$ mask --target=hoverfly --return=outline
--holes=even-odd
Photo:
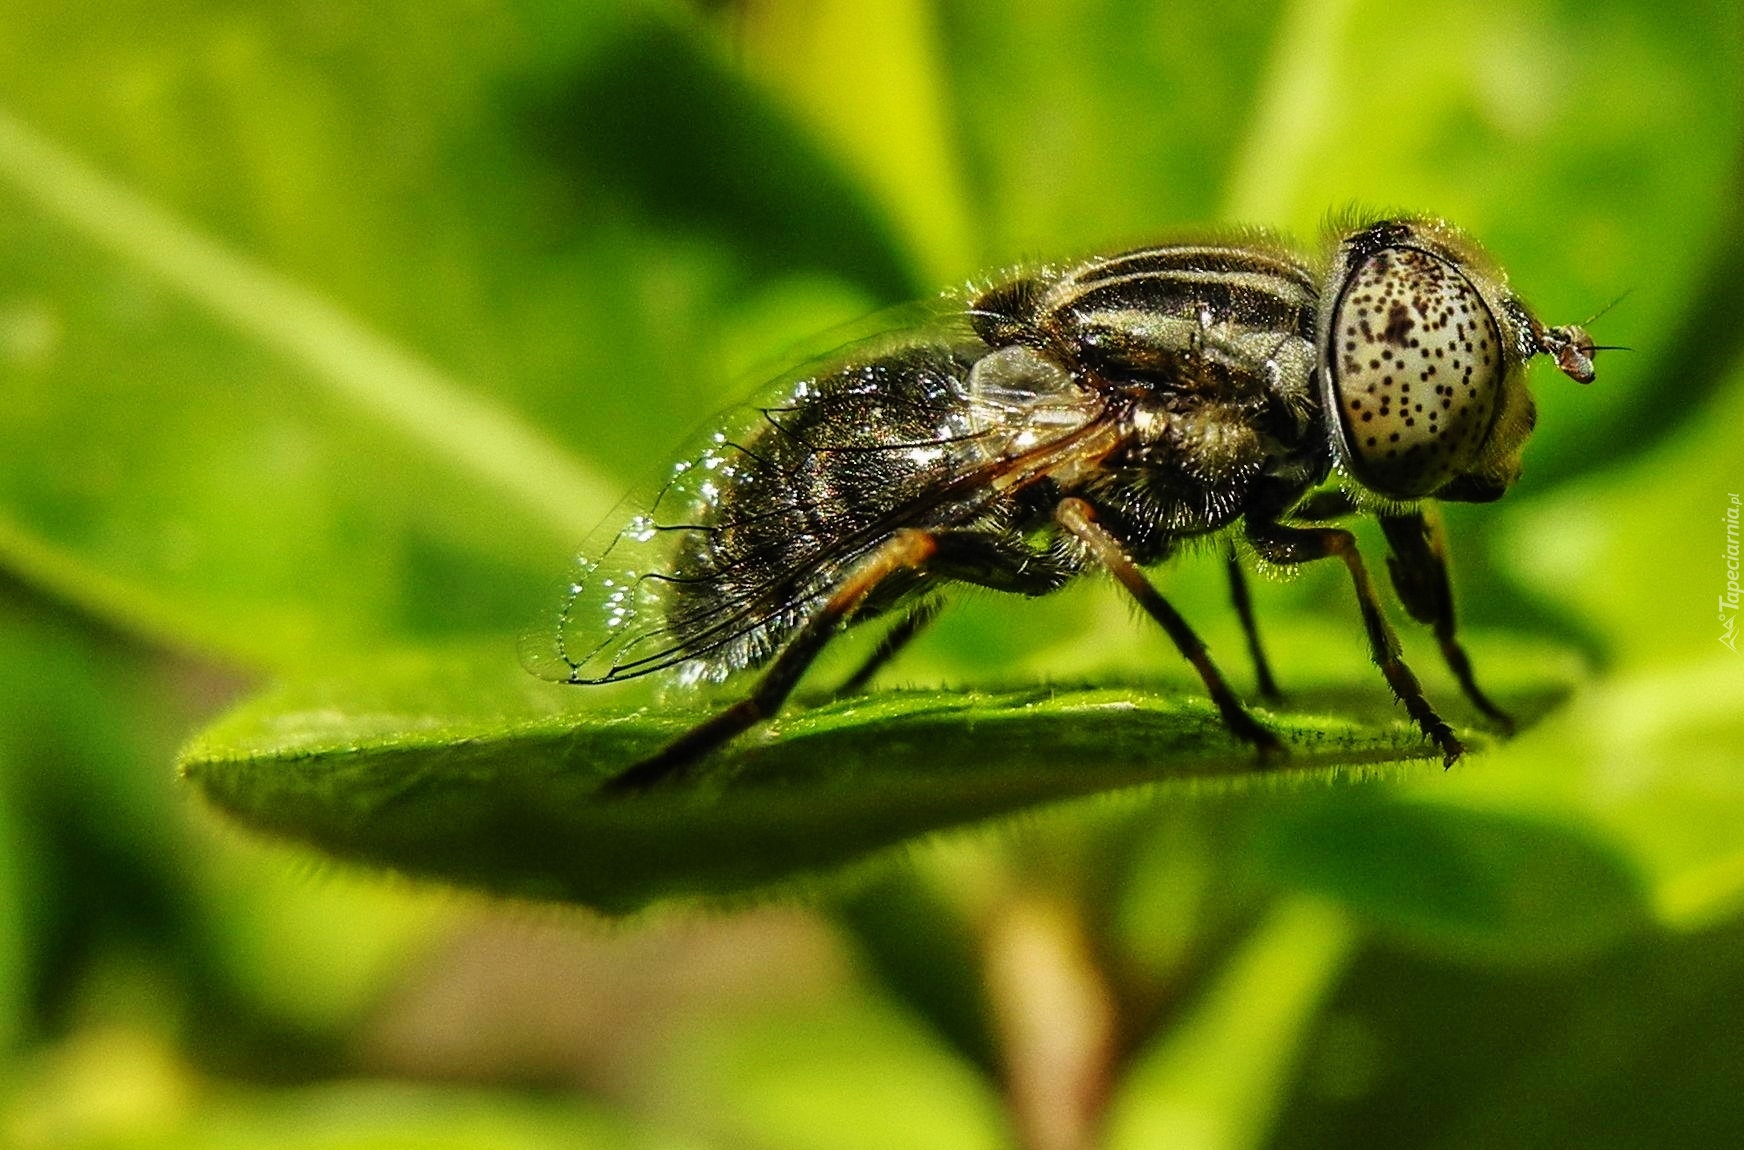
[[[1262,232],[1218,242],[1176,243],[1017,271],[935,301],[921,325],[853,344],[784,379],[678,463],[656,497],[583,558],[554,621],[522,644],[528,669],[556,682],[599,685],[672,669],[687,683],[758,669],[747,695],[615,778],[613,787],[631,791],[686,774],[703,756],[776,712],[823,647],[844,628],[883,616],[895,620],[850,686],[862,683],[934,617],[943,588],[961,582],[1029,596],[1048,594],[1090,568],[1111,573],[1193,665],[1230,731],[1268,755],[1282,747],[1236,697],[1199,637],[1144,573],[1194,537],[1238,532],[1261,560],[1283,566],[1334,558],[1348,568],[1374,661],[1418,728],[1451,765],[1465,749],[1409,671],[1353,534],[1332,523],[1358,511],[1377,515],[1389,546],[1392,580],[1409,615],[1432,626],[1445,660],[1476,709],[1505,728],[1509,720],[1480,690],[1458,638],[1436,501],[1492,502],[1514,484],[1535,415],[1523,368],[1541,353],[1577,382],[1591,382],[1596,347],[1581,325],[1545,327],[1511,291],[1504,274],[1474,242],[1443,220],[1407,216],[1349,229],[1317,260]],[[1270,682],[1232,549],[1231,581],[1264,689]]]

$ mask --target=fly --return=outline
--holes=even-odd
[[[846,627],[884,616],[895,620],[849,687],[862,685],[936,615],[941,590],[956,582],[1040,597],[1092,568],[1107,571],[1161,627],[1196,671],[1230,731],[1268,757],[1283,747],[1237,698],[1196,633],[1144,573],[1195,537],[1239,533],[1262,560],[1284,566],[1335,558],[1348,570],[1374,661],[1418,728],[1451,766],[1465,748],[1410,672],[1353,535],[1335,522],[1359,512],[1377,516],[1388,544],[1391,579],[1409,615],[1432,627],[1444,658],[1475,708],[1503,728],[1512,724],[1478,686],[1457,635],[1438,501],[1492,502],[1513,485],[1535,416],[1524,365],[1543,354],[1578,383],[1592,382],[1596,347],[1581,326],[1545,327],[1518,298],[1493,260],[1452,225],[1423,216],[1368,223],[1339,237],[1328,260],[1314,261],[1280,241],[1250,234],[1228,243],[1171,244],[1006,274],[990,285],[941,297],[916,326],[854,344],[782,380],[680,461],[653,501],[584,555],[554,622],[527,637],[522,656],[533,673],[562,683],[604,684],[669,670],[692,683],[757,669],[747,695],[615,778],[612,787],[630,792],[686,775],[709,752],[776,713],[823,647]],[[1233,549],[1228,574],[1264,695],[1276,696]]]

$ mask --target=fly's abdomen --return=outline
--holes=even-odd
[[[721,475],[719,482],[697,484],[686,527],[671,556],[671,584],[664,621],[674,640],[699,652],[705,673],[719,675],[763,661],[862,557],[897,529],[948,521],[962,512],[961,501],[951,497],[951,479],[979,460],[965,389],[973,353],[930,345],[904,348],[796,385],[786,403],[757,410],[738,436],[722,434],[694,465]]]
[[[767,659],[824,602],[863,558],[898,529],[948,525],[974,519],[998,493],[961,481],[1002,449],[976,421],[970,391],[971,369],[987,352],[954,311],[955,325],[904,340],[850,346],[815,373],[791,376],[757,404],[736,409],[684,455],[655,492],[633,502],[620,528],[589,543],[568,586],[554,627],[525,636],[522,661],[543,677],[575,683],[614,682],[676,667],[685,680],[718,679]]]

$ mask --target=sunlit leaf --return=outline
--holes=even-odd
[[[94,20],[56,5],[22,5],[0,27],[0,254],[0,559],[69,599],[164,641],[270,667],[304,666],[338,650],[519,628],[578,542],[650,463],[647,442],[676,442],[698,415],[696,396],[733,386],[713,373],[715,333],[746,287],[818,268],[889,299],[911,291],[873,212],[788,116],[677,16],[627,4],[573,13],[464,13],[475,34],[452,39],[423,7],[316,16],[267,5],[165,15],[143,4]],[[664,151],[630,145],[652,131],[668,141]]]

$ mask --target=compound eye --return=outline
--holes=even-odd
[[[1497,416],[1505,370],[1498,324],[1478,291],[1454,263],[1416,247],[1383,248],[1353,266],[1340,292],[1331,321],[1326,361],[1349,466],[1359,481],[1381,495],[1404,499],[1428,496],[1466,468],[1479,453]]]

